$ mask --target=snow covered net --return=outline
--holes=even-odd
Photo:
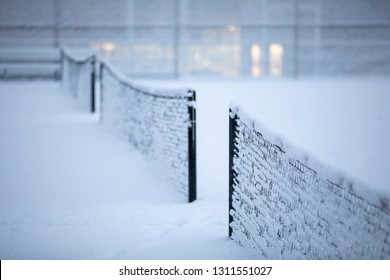
[[[230,115],[230,222],[229,234],[236,242],[261,257],[272,259],[390,259],[390,218],[389,201],[387,197],[367,191],[367,187],[356,181],[346,177],[331,168],[324,166],[308,155],[298,149],[291,146],[261,125],[252,121],[239,108],[230,108]]]
[[[149,89],[135,84],[106,62],[102,62],[100,70],[101,98],[101,115],[103,124],[116,132],[149,158],[156,162],[156,166],[168,177],[175,188],[188,197],[189,202],[196,200],[196,126],[195,103],[195,92],[189,89],[166,91]]]
[[[62,80],[62,84],[66,91],[72,95],[77,101],[79,108],[85,111],[94,112],[95,94],[95,62],[96,60],[95,55],[88,55],[87,57],[83,56],[83,57],[72,54],[63,48],[61,51],[61,64]]]

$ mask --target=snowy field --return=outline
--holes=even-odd
[[[0,238],[0,259],[249,259],[254,258],[227,237],[228,221],[228,103],[240,105],[249,114],[286,139],[324,162],[369,185],[373,192],[381,192],[390,198],[390,175],[388,171],[390,164],[390,82],[384,79],[348,80],[303,80],[298,82],[290,80],[219,80],[188,79],[184,80],[142,80],[143,84],[162,88],[191,87],[197,91],[198,200],[190,205],[157,174],[135,149],[104,130],[98,122],[98,116],[78,112],[72,99],[60,92],[59,85],[54,83],[0,83]]]
[[[98,124],[98,117],[76,112],[74,100],[60,92],[58,83],[6,83],[0,85],[0,193],[0,259],[245,259],[250,257],[232,241],[227,238],[227,195],[210,196],[207,188],[202,188],[200,200],[188,205],[184,198],[160,179],[138,152],[106,131]]]

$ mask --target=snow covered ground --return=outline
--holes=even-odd
[[[74,100],[60,92],[58,84],[48,83],[0,84],[0,259],[232,259],[243,259],[251,257],[227,237],[227,195],[210,197],[204,193],[197,202],[190,204],[172,188],[164,183],[137,151],[103,129],[95,116],[76,112]]]
[[[60,92],[58,83],[0,83],[0,259],[247,259],[252,257],[228,238],[228,105],[232,103],[239,105],[256,119],[297,146],[325,162],[368,184],[372,189],[390,196],[390,175],[388,171],[390,164],[390,82],[384,79],[306,80],[297,82],[292,80],[262,80],[244,79],[234,80],[187,79],[183,80],[142,80],[145,85],[167,88],[189,86],[197,91],[198,201],[189,204],[157,175],[149,163],[127,143],[123,142],[103,129],[98,122],[98,117],[78,112],[73,100]]]

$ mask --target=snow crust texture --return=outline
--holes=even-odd
[[[92,111],[93,96],[94,94],[93,90],[95,65],[95,55],[90,55],[86,57],[77,57],[65,50],[62,50],[61,56],[62,74],[62,80],[64,89],[76,99],[78,107],[82,110],[88,112]]]
[[[231,108],[230,116],[234,124],[233,135],[233,145],[234,149],[232,166],[233,180],[230,214],[233,220],[230,225],[232,230],[232,238],[239,244],[261,257],[272,259],[390,259],[390,214],[388,198],[372,195],[364,191],[364,186],[352,179],[343,177],[331,168],[322,165],[308,155],[291,146],[282,139],[249,118],[239,108]]]
[[[194,121],[191,117],[189,111],[195,108],[194,92],[190,90],[175,91],[171,94],[136,86],[128,81],[121,78],[112,67],[105,63],[101,63],[101,114],[102,124],[129,142],[149,159],[156,163],[157,170],[164,174],[175,188],[185,195],[189,195],[189,154],[190,128],[194,125]]]

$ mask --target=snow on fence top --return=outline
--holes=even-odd
[[[73,53],[68,50],[63,48],[61,51],[61,75],[64,88],[76,99],[79,106],[82,110],[94,112],[95,108],[95,68],[96,58],[95,54],[88,54],[87,56],[82,54]]]
[[[189,202],[196,200],[196,127],[195,104],[195,91],[188,89],[167,91],[163,90],[156,90],[137,85],[131,81],[107,62],[103,60],[100,65],[101,105],[101,116],[103,124],[116,132],[149,158],[156,162],[158,167],[170,178],[170,182],[177,189],[188,197]]]
[[[230,192],[229,233],[236,242],[262,257],[273,259],[390,259],[390,221],[389,198],[369,191],[364,185],[351,178],[347,178],[332,168],[323,165],[309,155],[290,145],[260,124],[251,120],[238,108],[230,107]]]

